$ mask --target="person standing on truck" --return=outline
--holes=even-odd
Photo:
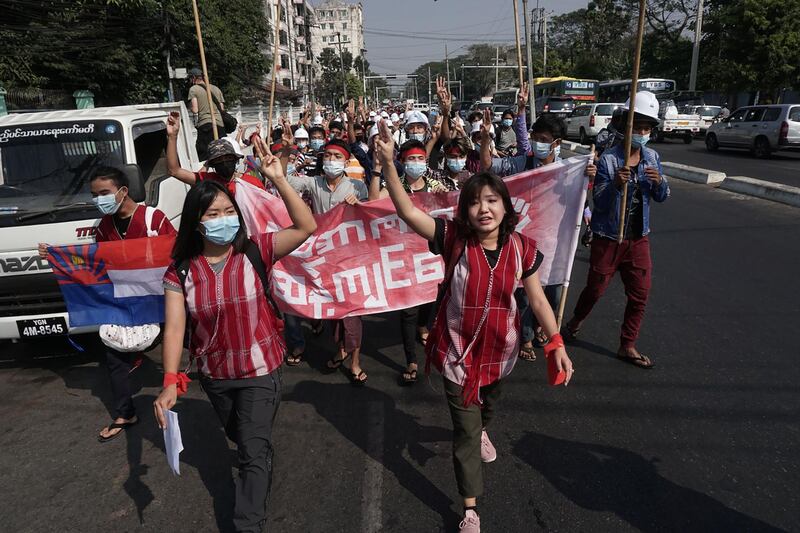
[[[122,171],[114,167],[103,166],[96,169],[90,177],[90,188],[94,203],[103,215],[96,229],[95,236],[96,242],[105,242],[135,239],[175,234],[175,230],[167,216],[161,211],[155,208],[137,203],[128,196],[129,183],[127,178]],[[113,400],[113,422],[101,430],[98,436],[98,441],[105,442],[112,440],[124,430],[138,423],[133,402],[129,374],[142,363],[143,354],[139,352],[122,352],[106,347],[106,362],[110,377]],[[39,255],[47,258],[47,243],[39,243]]]
[[[205,166],[213,168],[214,172],[201,171],[195,172],[181,168],[177,148],[177,139],[180,128],[180,120],[178,112],[172,112],[167,120],[167,144],[166,153],[168,174],[183,182],[193,186],[197,181],[213,180],[227,187],[231,194],[235,194],[235,186],[234,179],[238,178],[264,190],[265,186],[257,177],[248,172],[243,174],[237,171],[237,163],[243,156],[237,152],[228,140],[223,138],[211,141],[207,146],[208,158]]]
[[[208,145],[214,139],[211,112],[202,71],[196,67],[190,70],[190,74],[192,85],[188,92],[189,106],[193,115],[194,123],[197,130],[196,149],[199,161],[206,161],[208,157]],[[225,136],[224,126],[220,111],[224,110],[224,95],[218,87],[209,83],[212,96],[212,105],[216,105],[213,101],[214,97],[218,103],[218,108],[214,110],[218,134],[220,138]]]

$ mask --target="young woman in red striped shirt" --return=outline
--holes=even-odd
[[[283,338],[278,330],[276,317],[261,279],[267,279],[273,263],[297,248],[316,230],[316,224],[309,208],[288,183],[279,160],[271,155],[261,155],[261,173],[271,181],[284,201],[294,226],[277,232],[258,235],[249,239],[239,208],[226,187],[214,181],[201,181],[189,191],[183,209],[181,222],[173,253],[174,262],[165,275],[166,319],[163,348],[164,388],[153,405],[160,428],[166,426],[164,411],[175,405],[178,394],[186,390],[188,378],[179,371],[186,321],[190,321],[192,360],[197,359],[201,383],[221,421],[228,437],[237,444],[239,471],[236,487],[233,520],[237,531],[258,531],[266,518],[266,501],[271,483],[272,455],[271,435],[274,418],[280,401],[281,381],[280,368],[285,350]],[[261,154],[267,154],[261,138],[256,141]]]
[[[453,441],[454,463],[459,491],[464,500],[465,514],[459,530],[472,533],[481,531],[475,499],[483,492],[482,463],[496,460],[496,452],[485,431],[493,413],[503,378],[510,374],[516,361],[519,348],[519,318],[513,292],[520,283],[524,286],[534,313],[551,341],[544,351],[568,382],[573,372],[572,364],[564,349],[552,310],[544,294],[536,271],[542,259],[535,242],[515,231],[517,220],[508,190],[501,179],[489,173],[480,173],[472,176],[463,184],[454,221],[435,219],[413,205],[392,164],[393,146],[388,128],[382,122],[380,137],[376,141],[376,151],[383,164],[387,187],[398,214],[415,232],[429,241],[431,252],[443,255],[446,273],[435,321],[426,344],[427,362],[435,365],[441,373],[454,427]]]

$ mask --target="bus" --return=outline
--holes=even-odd
[[[570,97],[577,103],[592,103],[597,101],[599,83],[598,80],[573,78],[561,76],[562,77],[542,78],[538,78],[534,79],[533,96],[537,99],[550,96],[561,97]]]
[[[616,80],[604,81],[599,84],[599,101],[604,102],[619,103],[624,102],[630,97],[631,82],[630,78],[623,80]],[[670,79],[652,78],[643,78],[638,81],[637,87],[637,91],[649,91],[655,94],[657,98],[661,99],[674,92],[676,87],[675,81]]]

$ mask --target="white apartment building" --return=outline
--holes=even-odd
[[[277,80],[276,87],[276,95],[282,98],[287,98],[293,95],[307,97],[310,91],[311,67],[310,52],[308,45],[311,29],[309,25],[313,19],[314,9],[307,0],[264,0],[264,6],[265,12],[271,28],[271,34],[268,40],[269,44],[262,52],[271,59],[274,52],[274,28],[279,2],[281,9],[280,24],[279,31],[278,62],[267,75],[265,80],[267,84],[271,83],[274,71]]]
[[[332,48],[338,52],[339,48],[336,43],[341,39],[343,51],[348,50],[354,59],[361,56],[364,48],[362,3],[349,3],[342,0],[326,0],[314,7],[314,22],[311,28],[311,45],[312,57],[318,58],[324,48]]]

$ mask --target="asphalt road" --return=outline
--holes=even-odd
[[[729,176],[745,176],[771,182],[800,187],[800,152],[791,152],[783,151],[774,153],[767,159],[756,159],[746,150],[720,148],[717,152],[707,152],[703,138],[694,140],[692,144],[686,146],[681,139],[666,139],[662,142],[648,145],[660,153],[662,161],[668,161],[713,170],[725,172]]]
[[[797,267],[800,262],[800,210],[781,205],[678,181],[668,202],[652,210],[653,290],[639,345],[658,366],[648,372],[614,360],[625,295],[616,279],[582,331],[582,341],[569,349],[577,371],[572,385],[557,389],[546,387],[544,361],[520,362],[507,382],[497,416],[489,430],[500,457],[486,468],[486,493],[479,503],[484,532],[576,531],[607,532],[646,531],[748,532],[800,530],[799,336],[800,312]],[[0,346],[0,531],[160,531],[193,532],[229,530],[233,455],[210,406],[196,382],[177,406],[184,439],[180,478],[170,474],[150,408],[160,384],[159,353],[133,375],[142,387],[135,400],[143,422],[113,442],[99,444],[94,436],[108,418],[109,384],[95,348],[84,338],[86,353],[78,354],[64,341]],[[307,352],[310,363],[284,370],[284,393],[275,433],[276,467],[267,530],[274,532],[452,532],[460,513],[450,454],[450,422],[439,377],[406,389],[395,384],[402,360],[396,316],[368,318],[365,333],[367,387],[354,390],[342,374],[324,375],[320,370],[333,345],[328,335],[312,340]],[[580,250],[567,310],[571,309],[585,278],[587,252]]]

